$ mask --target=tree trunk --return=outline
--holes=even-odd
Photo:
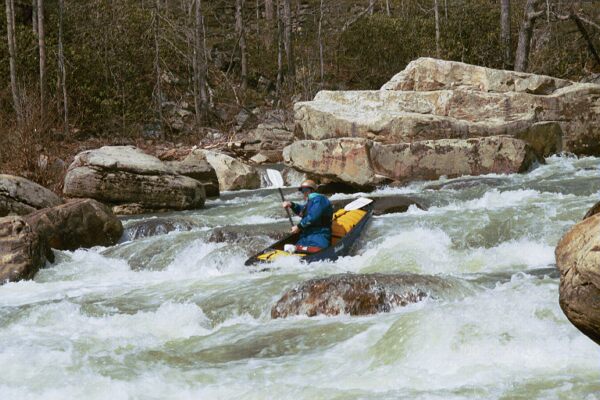
[[[66,72],[64,52],[63,35],[64,13],[64,0],[59,0],[59,21],[58,44],[58,61],[59,77],[60,87],[62,87],[63,110],[63,130],[66,136],[69,132],[68,111],[67,89],[66,82]]]
[[[155,106],[157,111],[161,134],[162,136],[163,128],[163,122],[162,107],[163,97],[161,79],[160,50],[160,4],[161,0],[155,0],[155,6],[153,14],[154,24],[154,39],[155,55],[154,59],[155,81],[154,95],[155,99]]]
[[[278,67],[277,72],[277,77],[276,88],[279,98],[281,95],[283,80],[283,54],[284,50],[283,29],[283,25],[281,19],[281,11],[280,0],[277,0],[276,6],[277,8],[277,43],[278,47],[277,58],[277,63]]]
[[[503,48],[503,67],[506,69],[512,69],[511,48],[511,35],[510,12],[510,0],[501,0],[501,40]]]
[[[37,8],[37,0],[32,0],[32,28],[34,36],[37,37],[38,33]]]
[[[194,79],[194,94],[196,121],[199,125],[207,116],[208,108],[208,101],[205,52],[204,41],[204,33],[203,18],[201,6],[201,0],[195,0],[195,12],[194,35],[194,55],[193,59]]]
[[[13,106],[19,122],[22,116],[17,74],[16,65],[16,61],[17,51],[15,30],[14,7],[14,0],[5,0],[6,6],[7,29],[7,33],[9,56],[10,77],[11,83],[11,89],[13,101]]]
[[[438,0],[434,0],[434,4],[435,26],[435,34],[436,52],[436,56],[438,59],[441,57],[440,44],[440,24],[439,11],[439,7]]]
[[[43,118],[45,116],[46,96],[46,54],[45,33],[44,10],[44,0],[38,0],[37,4],[38,24],[38,39],[39,55],[40,99],[40,111]]]
[[[273,0],[265,0],[265,17],[267,21],[272,21],[274,18],[274,13]]]
[[[375,0],[369,0],[369,4],[368,8],[369,12],[369,15],[373,15],[374,11]]]
[[[243,17],[243,0],[236,0],[235,15],[235,29],[238,40],[240,50],[241,64],[241,87],[244,92],[247,86],[247,58],[245,37]]]
[[[323,88],[324,84],[324,53],[323,44],[322,31],[323,9],[323,0],[320,0],[319,14],[318,29],[318,37],[319,51],[320,73],[320,87]]]
[[[386,0],[386,13],[389,18],[391,15],[391,11],[389,1],[390,0]]]
[[[284,44],[286,55],[286,59],[288,70],[288,76],[295,76],[295,68],[293,48],[292,25],[291,0],[283,0],[283,9],[284,31]]]
[[[525,8],[525,15],[520,29],[516,54],[515,59],[515,71],[526,72],[528,65],[531,42],[536,19],[544,14],[544,10],[536,11],[536,10],[541,0],[527,0]]]

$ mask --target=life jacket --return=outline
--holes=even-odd
[[[323,227],[327,228],[331,228],[331,226],[333,215],[333,208],[326,197],[317,193],[315,193],[310,195],[313,196],[321,196],[325,198],[329,204],[329,205],[321,214],[320,218],[311,225],[311,228],[319,228]],[[306,215],[309,205],[314,198],[314,197],[312,199],[309,197],[308,201],[306,202],[299,215],[302,219]]]

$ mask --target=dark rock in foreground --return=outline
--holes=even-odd
[[[587,211],[583,218],[584,220],[597,214],[600,213],[600,202],[598,202]]]
[[[8,217],[0,218],[0,284],[10,281],[15,281],[32,278],[35,274],[44,264],[46,260],[47,249],[43,238],[21,217],[12,216]]]
[[[197,226],[191,221],[183,219],[185,218],[167,217],[155,217],[157,218],[146,219],[129,222],[124,229],[125,232],[124,237],[125,240],[132,240],[161,235],[174,231],[189,231]]]
[[[428,207],[423,204],[421,199],[414,198],[409,196],[399,195],[393,195],[391,196],[368,196],[368,198],[373,199],[375,203],[373,209],[373,215],[381,215],[406,212],[411,205],[413,205],[422,210],[426,210]],[[349,203],[355,200],[354,197],[353,199],[336,200],[332,201],[335,210],[342,208]]]
[[[428,297],[438,297],[442,292],[452,288],[454,284],[449,280],[438,277],[412,274],[352,274],[348,273],[310,280],[303,283],[298,287],[288,291],[282,297],[271,309],[271,318],[283,318],[293,315],[306,315],[310,317],[320,315],[338,315],[342,313],[354,316],[372,314],[391,311],[395,307],[399,307],[418,302]]]
[[[562,237],[555,250],[556,262],[560,275],[559,300],[560,305],[567,318],[582,332],[598,344],[600,344],[600,213],[589,217],[574,226]]]
[[[25,217],[26,222],[46,241],[49,247],[59,250],[74,250],[80,248],[88,248],[96,246],[108,246],[116,244],[123,232],[122,223],[106,206],[92,199],[77,199],[55,207],[39,210]]]

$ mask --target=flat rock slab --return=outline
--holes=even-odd
[[[203,184],[197,180],[174,173],[173,169],[155,157],[146,154],[133,146],[106,146],[99,149],[83,152],[77,155],[69,168],[65,177],[64,192],[67,196],[77,198],[92,198],[102,202],[115,205],[135,203],[146,209],[171,209],[180,210],[202,208],[206,196]]]
[[[410,274],[351,274],[347,273],[316,279],[312,279],[302,283],[297,287],[286,292],[272,308],[271,313],[271,318],[283,318],[295,315],[304,315],[308,316],[348,314],[354,316],[388,312],[395,308],[418,302],[428,297],[437,298],[441,296],[449,296],[460,283],[452,279],[433,276]]]
[[[395,181],[401,183],[417,180],[434,180],[444,176],[451,178],[463,175],[480,175],[494,173],[515,173],[527,171],[537,159],[534,150],[524,141],[506,136],[493,136],[484,138],[462,139],[447,139],[388,145],[358,138],[348,138],[298,141],[284,149],[284,159],[287,165],[316,177],[339,182],[367,190],[382,183]]]
[[[62,200],[55,194],[51,191],[33,182],[21,177],[10,175],[0,174],[0,217],[8,215],[26,215],[38,209],[55,206],[61,204]]]

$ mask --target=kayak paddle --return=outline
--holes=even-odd
[[[272,169],[266,169],[267,176],[273,187],[277,187],[281,197],[282,201],[284,202],[286,201],[283,193],[281,187],[284,186],[283,178],[280,172],[276,170]],[[285,208],[291,225],[294,226],[294,225],[289,208]]]

